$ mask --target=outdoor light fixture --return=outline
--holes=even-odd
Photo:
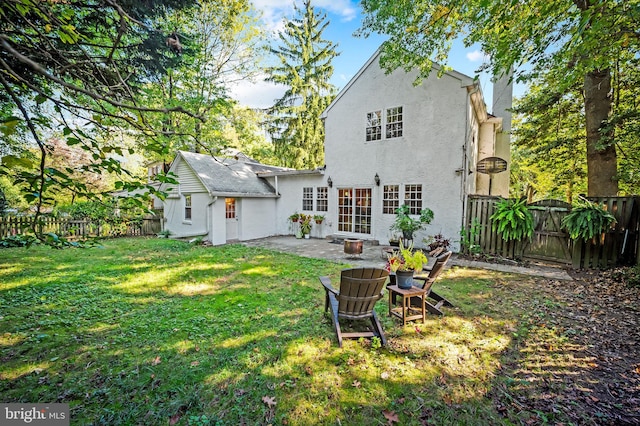
[[[375,182],[377,186],[380,186],[380,178],[378,174],[376,172],[374,179]]]
[[[333,183],[330,176],[329,176],[327,180],[327,183],[330,188],[332,187]]]

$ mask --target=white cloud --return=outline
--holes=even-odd
[[[340,16],[343,22],[348,22],[356,18],[358,14],[358,9],[351,4],[353,3],[349,0],[316,0],[312,5],[317,8],[320,8],[324,9],[328,12]]]
[[[253,3],[256,9],[262,13],[262,18],[267,27],[272,30],[276,30],[282,28],[282,19],[293,17],[294,9],[294,0],[254,0]],[[317,0],[311,4],[319,13],[326,12],[339,16],[343,22],[347,22],[356,18],[358,14],[358,7],[353,5],[351,0]],[[302,3],[297,1],[298,7],[302,7]]]
[[[265,108],[273,106],[275,100],[281,98],[286,88],[281,85],[277,85],[273,83],[260,80],[254,82],[248,81],[239,81],[230,88],[230,93],[231,97],[237,100],[241,104],[253,108]]]
[[[483,62],[488,60],[489,59],[488,55],[485,54],[481,51],[477,49],[471,52],[467,52],[466,55],[467,59],[472,62]]]

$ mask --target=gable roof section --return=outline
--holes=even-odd
[[[321,115],[321,118],[325,119],[329,111],[361,76],[375,61],[379,61],[379,58],[382,52],[382,44],[359,70],[336,96],[329,106],[325,109]],[[457,79],[460,80],[461,87],[478,86],[480,85],[472,78],[455,70],[445,71],[444,74]],[[439,70],[442,67],[434,62],[432,66],[435,71]]]
[[[256,175],[260,171],[280,168],[257,163],[240,161],[233,159],[221,159],[208,155],[183,151],[179,151],[170,171],[174,171],[179,161],[184,161],[191,169],[211,196],[230,196],[273,197],[277,196],[275,189],[264,179]]]

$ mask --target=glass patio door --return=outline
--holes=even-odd
[[[338,191],[338,231],[345,232],[367,234],[371,233],[372,200],[371,198],[372,192],[371,188],[340,188]]]

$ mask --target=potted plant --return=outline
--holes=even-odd
[[[405,248],[401,240],[399,250],[395,250],[390,254],[388,256],[387,268],[390,272],[394,272],[396,276],[396,283],[399,288],[407,289],[412,287],[413,275],[415,271],[421,271],[423,266],[427,264],[428,260],[422,250],[413,250],[413,243],[406,247]]]
[[[316,224],[320,224],[324,221],[325,217],[324,215],[317,214],[313,216],[313,218],[316,223]]]
[[[582,202],[576,204],[567,215],[563,218],[562,223],[563,227],[568,231],[571,238],[575,240],[581,239],[587,241],[606,232],[616,221],[615,217],[610,213],[598,205],[583,198]]]
[[[396,211],[396,218],[390,230],[401,232],[404,240],[405,244],[409,244],[413,239],[414,233],[422,229],[433,220],[434,214],[432,210],[428,208],[421,209],[419,216],[417,218],[410,216],[410,207],[407,205],[401,205]]]
[[[312,227],[312,216],[307,214],[301,213],[299,219],[300,225],[300,229],[305,238],[309,239],[309,235]]]
[[[300,214],[296,212],[289,216],[289,220],[292,222],[298,222],[299,218],[300,218]]]
[[[495,208],[494,212],[491,216],[493,230],[497,230],[501,235],[504,240],[508,241],[515,240],[519,241],[525,238],[531,238],[534,230],[533,217],[532,213],[528,210],[526,199],[523,198],[519,200],[509,199],[498,200],[495,204]]]

